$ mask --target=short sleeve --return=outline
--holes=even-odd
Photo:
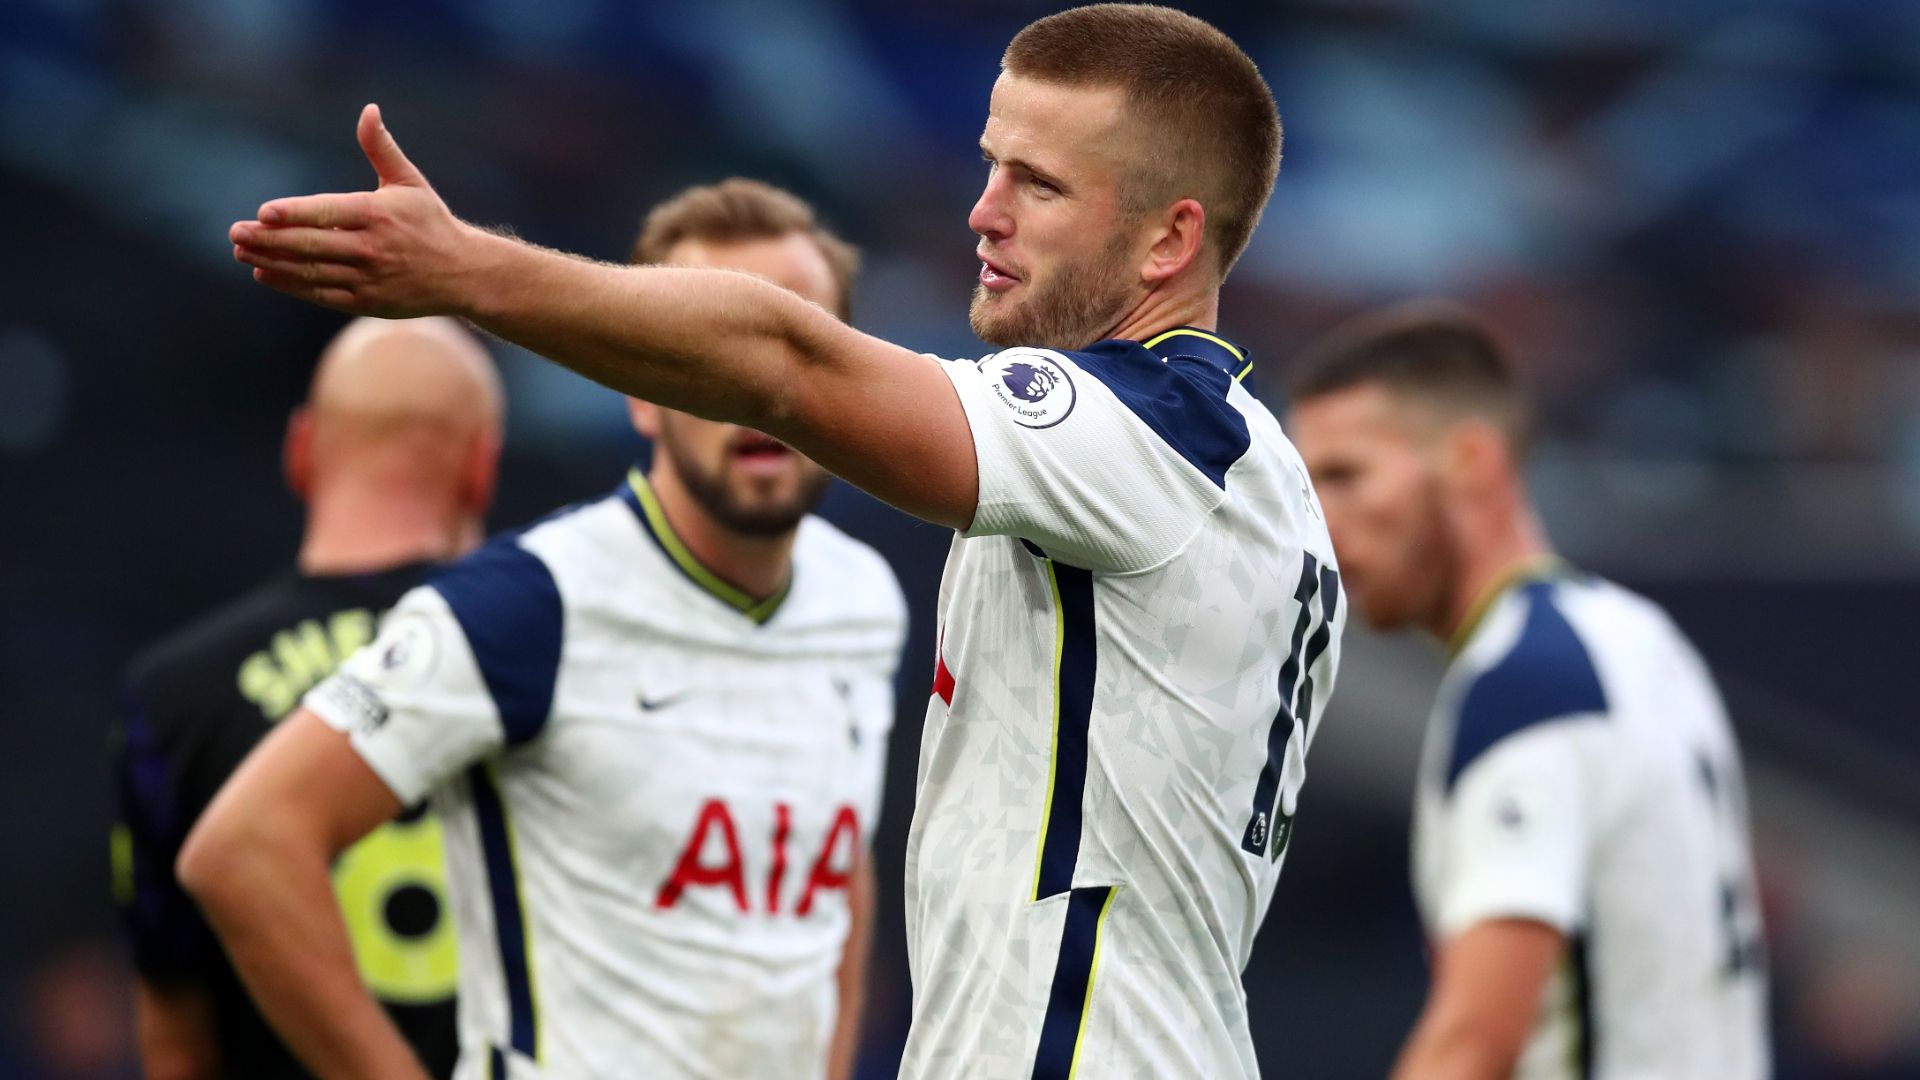
[[[544,562],[510,540],[496,541],[407,594],[385,619],[376,641],[348,658],[339,671],[308,694],[304,703],[333,727],[349,735],[356,750],[402,802],[412,804],[473,763],[538,736],[549,720],[561,653],[563,621],[558,590]]]
[[[1446,797],[1441,827],[1442,869],[1435,923],[1441,937],[1451,936],[1489,918],[1535,919],[1568,933],[1580,925],[1587,888],[1594,806],[1581,762],[1585,740],[1602,735],[1606,729],[1601,721],[1576,719],[1539,724],[1505,738],[1484,753],[1462,772]]]
[[[1224,498],[1228,470],[1251,445],[1245,418],[1227,400],[1233,377],[1206,362],[1182,356],[1165,361],[1132,342],[1108,342],[1075,354],[1028,348],[1009,349],[975,361],[947,361],[941,365],[955,385],[972,432],[979,469],[979,501],[968,535],[1007,535],[1026,539],[1066,562],[1091,570],[1129,572],[1150,568],[1177,553]]]

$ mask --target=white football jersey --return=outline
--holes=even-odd
[[[905,873],[914,1014],[901,1075],[914,1078],[1233,1078],[1257,1074],[1240,975],[1273,893],[1304,778],[1304,758],[1332,690],[1345,611],[1328,535],[1302,463],[1271,414],[1238,380],[1249,368],[1241,350],[1204,331],[1183,328],[1142,343],[1107,340],[1075,353],[1013,348],[976,361],[941,361],[966,411],[978,457],[978,513],[949,555],[939,601],[940,657],[925,727]]]
[[[875,825],[905,608],[890,567],[878,554],[815,517],[800,525],[789,588],[759,605],[699,565],[675,536],[637,471],[620,491],[493,542],[403,598],[375,640],[307,698],[404,802],[431,794],[445,827],[449,884],[460,945],[459,1014],[462,1080],[548,1077],[789,1078],[822,1076],[836,1011],[836,975],[849,925],[849,875]]]
[[[1542,921],[1567,935],[1567,956],[1544,993],[1531,1037],[1513,1075],[1521,1080],[1560,1078],[1747,1080],[1768,1074],[1763,963],[1741,767],[1734,738],[1715,686],[1695,649],[1657,605],[1610,582],[1553,569],[1508,584],[1468,628],[1442,683],[1424,749],[1414,822],[1414,883],[1429,936],[1440,942],[1488,918],[1518,918]]]

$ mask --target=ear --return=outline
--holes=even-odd
[[[290,492],[304,503],[311,497],[312,469],[313,420],[310,406],[302,405],[294,410],[290,415],[283,444],[283,473],[285,482]]]
[[[660,426],[660,408],[653,403],[631,397],[626,398],[631,423],[638,434],[650,440],[657,440]]]
[[[1148,251],[1141,278],[1153,285],[1176,277],[1201,260],[1204,243],[1205,208],[1195,199],[1185,197],[1161,213],[1159,230]]]
[[[492,428],[483,428],[473,436],[463,468],[462,487],[463,504],[476,521],[483,518],[491,506],[497,485],[501,438],[500,434]]]
[[[1469,418],[1450,425],[1444,437],[1441,466],[1442,481],[1450,491],[1460,495],[1478,496],[1505,482],[1512,476],[1513,459],[1505,438],[1494,426],[1482,420]]]

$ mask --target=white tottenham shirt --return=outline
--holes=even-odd
[[[1535,919],[1566,935],[1566,957],[1546,989],[1516,1079],[1746,1080],[1766,1076],[1765,987],[1741,767],[1734,738],[1715,686],[1695,649],[1656,604],[1611,583],[1551,567],[1507,584],[1469,625],[1441,686],[1423,754],[1414,823],[1414,883],[1430,938],[1439,943],[1487,919]]]
[[[875,825],[905,607],[891,570],[875,552],[814,517],[800,525],[788,590],[758,604],[699,565],[675,536],[638,472],[619,492],[492,543],[402,599],[375,641],[307,697],[403,802],[431,795],[445,823],[448,874],[460,947],[460,1080],[548,1077],[789,1078],[823,1076],[836,1010],[836,974],[848,930],[850,874]]]
[[[1256,1076],[1241,973],[1273,893],[1304,781],[1306,752],[1331,695],[1345,615],[1331,545],[1303,465],[1273,416],[1239,381],[1250,367],[1241,350],[1209,332],[1180,328],[1144,342],[1104,341],[1076,353],[1019,348],[968,361],[943,361],[970,423],[980,473],[977,517],[951,547],[939,600],[940,653],[923,738],[905,881],[914,1009],[902,1077],[1021,1080]]]

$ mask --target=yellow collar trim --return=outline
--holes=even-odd
[[[1543,579],[1563,570],[1566,564],[1559,556],[1549,553],[1522,560],[1509,567],[1498,575],[1482,590],[1453,634],[1448,644],[1448,656],[1457,656],[1467,643],[1498,599],[1512,588],[1523,583]]]
[[[790,592],[792,575],[773,596],[760,601],[721,578],[698,561],[673,530],[643,474],[636,467],[629,472],[628,483],[638,502],[645,523],[653,538],[677,568],[695,583],[754,622],[762,623],[772,616]]]
[[[1161,334],[1143,343],[1143,346],[1149,349],[1175,336],[1195,336],[1211,342],[1220,346],[1232,354],[1236,360],[1244,362],[1244,367],[1233,377],[1238,381],[1243,381],[1252,369],[1253,365],[1242,350],[1225,339],[1208,332],[1192,328],[1180,327]]]

